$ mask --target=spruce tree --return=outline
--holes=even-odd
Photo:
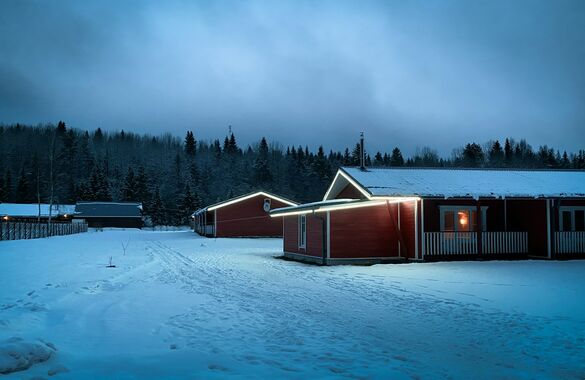
[[[140,202],[144,205],[149,202],[150,198],[150,194],[149,189],[147,176],[145,170],[143,166],[139,166],[137,175],[135,177],[135,186],[134,190],[136,201]]]
[[[400,150],[397,146],[392,151],[392,153],[390,159],[390,166],[397,167],[404,166],[404,159]]]
[[[2,177],[0,177],[0,203],[2,202],[6,202],[8,197],[7,192],[8,194],[5,182],[5,179]]]
[[[268,145],[265,138],[263,137],[259,145],[257,157],[254,163],[253,167],[254,171],[255,183],[260,186],[265,186],[269,184],[272,180],[272,175],[269,167],[268,160]]]
[[[468,143],[465,147],[462,153],[462,162],[463,166],[468,167],[479,167],[483,164],[484,155],[482,149],[480,145],[476,143]]]
[[[194,157],[196,154],[196,141],[194,137],[194,135],[192,131],[188,131],[185,138],[185,152],[188,157]]]
[[[16,201],[19,203],[31,203],[35,201],[35,197],[33,192],[32,192],[28,177],[23,168],[21,172],[17,182],[16,193]]]
[[[510,141],[507,137],[505,141],[504,152],[504,162],[506,166],[511,166],[513,161],[514,155],[514,153],[511,141]]]
[[[504,151],[501,146],[498,140],[496,140],[492,145],[490,150],[489,153],[489,161],[490,167],[499,167],[503,166],[505,156]]]
[[[152,222],[154,226],[160,225],[164,225],[166,221],[165,214],[166,216],[166,211],[160,196],[160,191],[157,185],[154,192],[152,201],[149,208],[147,210]]]
[[[129,166],[122,188],[122,199],[125,201],[137,201],[138,197],[136,192],[137,190],[137,182],[134,173],[133,169]]]

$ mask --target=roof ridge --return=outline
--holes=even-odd
[[[367,167],[363,170],[358,166],[340,166],[340,168],[347,169],[357,169],[363,172],[367,172],[375,170],[424,170],[445,171],[449,170],[456,171],[492,171],[515,172],[572,172],[585,173],[585,169],[563,168],[548,169],[546,168],[507,168],[463,167],[410,167],[406,166],[394,167]]]

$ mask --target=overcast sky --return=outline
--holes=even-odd
[[[193,130],[199,139],[223,138],[230,124],[242,144],[254,143],[261,135],[285,145],[298,144],[338,149],[355,144],[360,130],[365,130],[369,150],[389,150],[397,144],[407,153],[427,144],[445,154],[467,141],[484,142],[493,138],[527,138],[533,145],[548,144],[567,150],[585,149],[585,1],[508,1],[226,1],[41,1],[1,0],[0,5],[0,123],[34,123],[63,120],[72,127],[184,135],[186,130]]]

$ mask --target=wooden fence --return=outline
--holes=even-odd
[[[57,236],[74,234],[87,232],[89,226],[85,223],[74,223],[52,222],[49,228],[49,223],[7,222],[0,222],[0,240],[13,240],[30,239],[43,238],[51,236]]]

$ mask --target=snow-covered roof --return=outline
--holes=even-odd
[[[384,197],[414,196],[423,197],[470,197],[474,198],[485,197],[585,197],[585,171],[549,170],[509,170],[487,169],[405,168],[368,168],[364,170],[353,167],[344,167],[340,171],[344,181],[358,185],[358,190],[367,192],[367,198]],[[328,191],[326,198],[333,195]]]
[[[142,204],[135,202],[78,202],[75,208],[78,217],[82,218],[101,217],[142,217]]]
[[[351,203],[362,202],[359,200],[357,201],[353,199],[331,199],[333,200],[328,200],[308,203],[274,209],[270,211],[270,215],[274,215],[287,214],[293,212],[310,211],[314,211],[331,207],[336,206],[346,205]]]
[[[233,198],[220,202],[213,204],[197,210],[191,215],[194,216],[207,211],[212,211],[221,207],[236,203],[258,196],[262,196],[276,200],[288,205],[293,206],[297,205],[298,203],[276,195],[263,191],[259,191],[246,194]]]
[[[39,204],[26,204],[4,203],[0,203],[0,216],[25,217],[37,217],[39,214]],[[67,205],[53,204],[51,215],[55,216],[75,213],[75,205]],[[40,217],[49,217],[50,204],[40,204]]]

